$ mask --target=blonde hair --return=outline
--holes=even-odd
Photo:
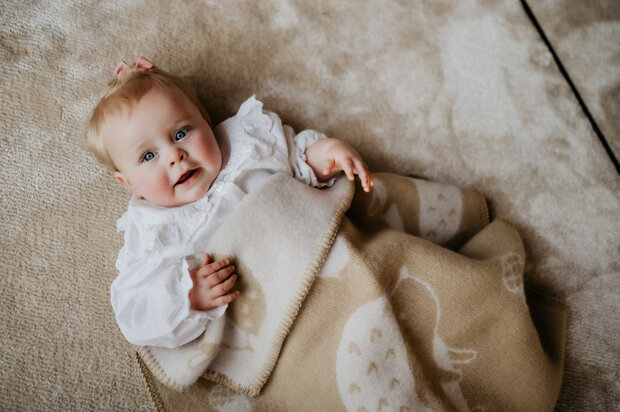
[[[154,67],[146,71],[138,69],[135,63],[125,69],[121,77],[110,82],[108,90],[94,108],[89,121],[86,135],[88,150],[102,163],[113,170],[117,170],[105,146],[101,130],[102,126],[107,118],[111,115],[119,113],[124,108],[130,111],[153,86],[159,86],[165,88],[175,88],[182,92],[198,109],[207,122],[211,124],[208,114],[200,102],[193,88],[183,79],[158,68]]]

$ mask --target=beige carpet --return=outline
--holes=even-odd
[[[530,0],[529,5],[545,31],[547,37],[559,57],[576,88],[583,99],[601,131],[605,136],[617,159],[620,155],[620,2],[613,0],[590,0],[586,2],[577,2],[569,0],[556,0],[552,1]]]
[[[151,404],[129,350],[115,324],[109,302],[109,285],[115,276],[114,259],[123,239],[115,231],[115,220],[123,213],[129,196],[83,148],[81,141],[84,122],[119,59],[134,59],[143,54],[162,67],[191,78],[216,122],[233,113],[241,101],[253,93],[297,129],[312,127],[354,143],[374,170],[420,175],[443,182],[474,188],[489,197],[492,214],[512,220],[525,238],[529,281],[567,300],[570,310],[565,382],[557,410],[610,410],[620,405],[620,330],[620,237],[620,178],[574,95],[519,1],[365,1],[324,0],[309,2],[277,0],[223,2],[209,1],[44,2],[5,0],[0,8],[1,134],[3,166],[0,171],[1,256],[0,410],[151,410]],[[556,0],[551,2],[531,1],[533,10],[606,138],[618,153],[618,33],[620,22],[617,3],[600,1],[596,12],[564,13],[570,1]]]

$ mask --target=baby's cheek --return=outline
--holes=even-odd
[[[157,197],[161,196],[165,196],[170,194],[172,185],[171,186],[170,180],[167,174],[161,173],[151,173],[146,180],[146,185],[148,192]]]
[[[206,133],[202,133],[199,139],[193,140],[191,149],[193,154],[202,162],[204,162],[215,168],[221,164],[221,155],[219,147],[214,137],[210,136]]]

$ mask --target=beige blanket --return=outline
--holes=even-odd
[[[489,225],[484,198],[470,191],[390,174],[378,174],[376,187],[369,195],[358,190],[353,199],[353,185],[342,179],[328,191],[309,188],[284,175],[276,175],[246,199],[241,209],[216,233],[212,245],[217,255],[234,257],[239,268],[242,296],[230,306],[219,344],[204,337],[177,352],[142,348],[138,361],[156,407],[161,410],[271,410],[346,410],[350,411],[397,410],[552,410],[559,393],[563,359],[565,312],[562,302],[523,289],[525,254],[519,234],[507,221],[497,220]],[[193,368],[207,363],[209,368],[200,380],[181,393],[169,388],[187,386]]]

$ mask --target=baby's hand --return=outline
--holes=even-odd
[[[228,259],[224,259],[217,262],[213,262],[210,254],[206,254],[203,262],[196,268],[190,272],[190,276],[193,282],[193,287],[189,292],[190,308],[195,310],[204,311],[209,310],[230,303],[239,295],[239,291],[230,292],[236,281],[237,275],[233,273],[235,268],[230,263]]]
[[[317,141],[307,148],[306,152],[307,162],[321,181],[327,180],[340,171],[344,171],[349,180],[354,180],[355,175],[359,176],[364,191],[367,193],[374,184],[374,180],[365,163],[355,149],[344,141],[334,138],[330,138]]]

